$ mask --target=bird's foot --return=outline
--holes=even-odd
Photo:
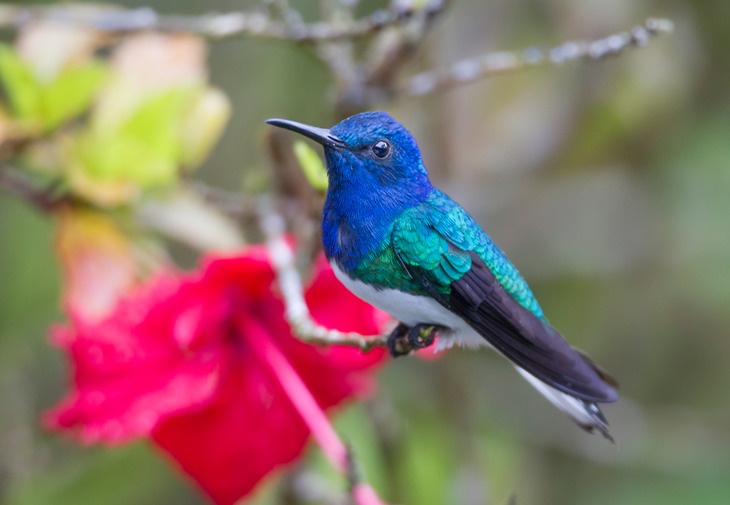
[[[411,353],[412,347],[409,341],[408,334],[411,328],[403,323],[399,323],[390,334],[387,341],[387,345],[389,352],[392,357],[399,357]]]
[[[398,357],[409,354],[412,350],[425,348],[431,346],[434,342],[436,334],[440,327],[433,324],[420,324],[410,327],[400,322],[397,327],[392,331],[388,338],[387,346],[391,356]]]
[[[407,337],[409,343],[413,349],[422,349],[431,346],[434,342],[436,334],[439,328],[439,326],[432,324],[419,324],[412,327],[408,330]]]

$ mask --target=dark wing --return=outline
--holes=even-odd
[[[444,306],[461,317],[494,347],[517,365],[547,384],[574,397],[591,402],[609,403],[618,400],[615,390],[603,380],[593,365],[567,343],[550,325],[517,302],[505,289],[476,250],[466,250],[453,242],[453,227],[444,233],[440,228],[454,225],[447,222],[437,222],[427,213],[412,212],[401,216],[394,229],[393,243],[396,254],[412,278],[431,296]],[[476,243],[473,239],[461,243],[467,246]],[[410,243],[417,236],[420,247]]]

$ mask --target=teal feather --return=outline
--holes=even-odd
[[[543,312],[526,282],[501,250],[482,230],[468,213],[441,191],[434,189],[425,201],[402,212],[394,221],[381,245],[370,253],[352,273],[354,277],[381,289],[394,288],[416,295],[427,296],[422,283],[411,280],[400,261],[429,272],[431,285],[444,294],[449,294],[452,283],[460,279],[471,267],[470,251],[476,253],[485,263],[509,295],[517,302],[536,316],[544,320]]]

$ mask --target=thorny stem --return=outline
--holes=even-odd
[[[366,336],[353,332],[343,332],[329,329],[315,323],[312,319],[304,299],[301,279],[295,267],[294,256],[290,247],[284,239],[284,220],[270,208],[260,211],[261,228],[266,237],[268,250],[277,275],[277,279],[285,304],[286,317],[297,337],[308,343],[318,345],[340,345],[358,348],[365,352],[377,347],[387,347],[387,335]]]
[[[635,27],[630,30],[599,39],[586,41],[570,41],[548,49],[535,47],[520,51],[493,52],[477,57],[459,61],[444,73],[424,72],[411,77],[399,88],[398,93],[411,96],[419,96],[496,75],[521,70],[528,67],[551,64],[556,65],[579,60],[594,61],[617,55],[631,47],[642,47],[652,38],[662,34],[669,33],[674,29],[671,20],[650,18],[642,24]]]

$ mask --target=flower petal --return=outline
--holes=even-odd
[[[275,276],[265,247],[251,247],[239,256],[207,259],[202,269],[186,277],[160,276],[119,303],[108,317],[98,323],[75,320],[72,325],[55,330],[55,341],[69,353],[74,365],[75,391],[48,416],[52,426],[76,429],[86,441],[117,442],[148,434],[217,504],[232,504],[250,492],[260,481],[301,454],[311,433],[274,374],[277,365],[250,347],[250,338],[269,339],[297,374],[320,409],[328,409],[370,391],[374,385],[369,373],[385,354],[380,350],[366,354],[352,348],[318,348],[294,338],[284,316],[284,305],[274,284]],[[307,296],[314,317],[322,323],[341,329],[372,333],[381,331],[386,317],[348,292],[336,279],[327,265],[320,262]]]
[[[72,326],[55,328],[54,341],[67,351],[72,359],[75,390],[68,398],[46,415],[46,424],[51,427],[76,429],[83,441],[115,443],[148,434],[162,417],[191,409],[208,402],[217,389],[221,365],[221,349],[212,347],[193,353],[181,343],[172,330],[186,309],[181,303],[170,303],[177,296],[184,296],[185,292],[179,281],[168,276],[159,276],[148,286],[133,292],[118,304],[114,312],[101,322],[94,324],[81,318]]]

